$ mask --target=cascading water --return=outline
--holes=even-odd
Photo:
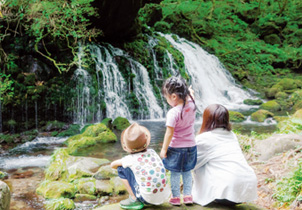
[[[77,80],[76,97],[74,101],[75,106],[74,123],[84,124],[88,122],[100,122],[105,116],[113,119],[119,116],[125,117],[129,119],[154,119],[163,118],[164,114],[168,109],[163,97],[156,98],[154,94],[155,93],[147,70],[143,65],[136,61],[123,51],[108,44],[107,46],[93,45],[88,46],[90,51],[90,55],[95,64],[94,76],[83,68],[82,59],[84,55],[82,46],[79,47],[78,58],[78,68],[75,72],[75,79]],[[183,54],[186,71],[191,79],[190,83],[195,91],[196,101],[198,107],[201,111],[210,104],[215,103],[223,104],[231,110],[238,109],[252,108],[243,104],[243,99],[254,98],[249,92],[242,89],[236,84],[234,79],[219,61],[217,57],[206,52],[198,45],[181,38],[177,38],[177,42],[171,35],[159,34],[170,42],[173,47]],[[163,79],[162,70],[158,63],[155,48],[158,43],[157,39],[149,36],[148,48],[153,60],[153,70],[152,77],[159,89]],[[167,50],[164,59],[165,68],[168,69],[168,74],[175,75],[179,75],[179,70],[172,55]],[[119,65],[120,59],[130,68],[126,74],[132,74],[125,77],[125,69]],[[137,102],[135,109],[135,115],[133,110],[130,110],[131,103],[130,97],[134,97]],[[97,84],[94,93],[91,92],[92,80],[96,76]]]
[[[160,33],[160,35],[164,37],[179,51],[184,55],[184,59],[186,70],[191,79],[191,84],[195,92],[196,102],[198,107],[202,110],[210,104],[217,103],[221,104],[225,106],[230,109],[239,109],[250,108],[250,106],[244,105],[243,103],[243,99],[254,98],[250,93],[241,89],[240,86],[236,85],[234,78],[231,75],[222,65],[219,61],[217,57],[208,53],[204,50],[198,45],[194,43],[188,41],[179,37],[177,41],[173,39],[172,35],[166,35]]]

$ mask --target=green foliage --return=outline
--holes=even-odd
[[[209,1],[169,0],[165,0],[161,2],[163,14],[163,19],[170,27],[170,31],[197,43],[216,55],[220,60],[240,82],[249,87],[253,88],[262,92],[264,87],[276,82],[280,76],[292,77],[295,71],[301,66],[302,56],[301,40],[302,34],[299,24],[300,18],[302,14],[302,2],[297,0],[289,1],[273,1],[269,0],[255,1],[241,1],[231,0],[225,1],[221,0]]]
[[[4,96],[8,97],[12,97],[13,95],[14,88],[13,85],[14,82],[10,79],[10,75],[7,75],[3,73],[0,73],[0,100],[4,100],[3,99]]]
[[[70,63],[59,63],[54,56],[53,57],[44,44],[44,40],[49,38],[53,40],[65,40],[66,44],[70,49],[76,60],[76,48],[77,50],[79,40],[88,40],[101,34],[100,31],[93,28],[89,28],[90,23],[88,17],[91,16],[97,16],[97,12],[91,5],[92,0],[73,0],[69,1],[65,0],[59,0],[55,1],[49,0],[30,0],[26,1],[18,0],[12,0],[6,2],[2,7],[10,12],[7,16],[5,14],[4,19],[11,21],[11,16],[23,27],[28,35],[35,37],[35,50],[40,54],[51,61],[58,70],[59,72],[66,71],[77,61],[75,60]],[[43,44],[43,50],[38,45],[39,43]],[[6,36],[0,36],[3,40]],[[9,64],[11,69],[13,64],[8,63]]]
[[[277,182],[277,192],[272,196],[279,201],[280,206],[289,206],[296,198],[299,202],[300,201],[302,200],[301,192],[302,188],[302,164],[300,160],[298,168],[289,176]]]

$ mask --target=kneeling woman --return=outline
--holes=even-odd
[[[193,172],[193,176],[194,180],[192,192],[194,202],[203,206],[213,202],[217,202],[226,205],[233,205],[244,202],[249,202],[257,199],[257,179],[253,170],[248,164],[242,152],[236,136],[231,130],[231,126],[229,120],[229,112],[224,106],[217,104],[211,104],[205,110],[203,116],[203,122],[199,133],[196,137],[197,151],[197,163]]]

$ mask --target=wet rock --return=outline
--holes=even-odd
[[[245,119],[244,115],[239,112],[233,111],[229,111],[230,119],[231,122],[241,122],[245,120]]]
[[[80,194],[84,194],[95,195],[96,193],[96,185],[95,181],[97,181],[93,178],[83,178],[78,181],[77,188],[80,193]]]
[[[67,210],[71,210],[75,209],[76,206],[75,205],[73,201],[73,200],[65,198],[60,198],[58,199],[52,199],[46,202],[46,209],[51,210],[63,210],[61,209]]]
[[[0,209],[3,210],[9,210],[10,208],[10,198],[11,200],[10,190],[8,186],[5,182],[0,181]]]
[[[113,191],[113,186],[111,185],[109,180],[96,180],[96,188],[97,194],[103,195],[107,195],[112,193]]]
[[[302,146],[302,136],[297,134],[274,134],[274,135],[264,140],[257,140],[255,143],[255,149],[258,154],[259,152],[259,155],[258,159],[261,161],[265,161],[277,154],[283,152],[290,150],[290,149],[294,149],[298,146]]]
[[[85,194],[76,194],[75,197],[74,202],[78,202],[89,201],[93,201],[97,199],[97,197],[93,195]]]
[[[49,181],[47,180],[43,182],[40,185],[36,190],[37,194],[41,195],[45,198],[50,199],[56,199],[62,197],[66,198],[70,198],[74,197],[76,192],[76,188],[74,184],[66,183],[68,182],[56,181]]]
[[[114,177],[118,175],[117,170],[115,169],[113,169],[109,166],[111,165],[108,165],[100,167],[98,171],[95,173],[93,177],[96,179],[100,180],[105,179],[111,179],[109,178]]]
[[[84,177],[88,177],[93,176],[95,171],[101,166],[109,163],[109,160],[105,159],[92,158],[84,157],[76,157],[74,158],[70,158],[74,160],[68,161],[67,159],[67,167],[69,180],[73,180],[77,178]]]
[[[121,131],[125,129],[130,126],[130,122],[125,118],[121,117],[117,117],[113,122],[112,125],[113,123],[113,128]]]
[[[270,101],[269,101],[260,105],[260,108],[266,110],[274,112],[275,111],[279,111],[281,108],[281,106],[274,100]]]
[[[253,121],[260,122],[264,122],[266,118],[267,119],[269,117],[273,117],[274,115],[274,114],[266,110],[259,110],[251,114],[251,120]]]
[[[110,179],[110,183],[113,187],[114,191],[115,194],[119,194],[124,193],[126,192],[126,188],[122,181],[119,177],[114,177]]]
[[[245,104],[250,105],[261,105],[263,103],[261,99],[246,99],[242,102]]]

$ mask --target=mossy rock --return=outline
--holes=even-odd
[[[288,94],[287,93],[280,91],[282,92],[278,92],[275,96],[276,99],[279,100],[284,100],[288,98]]]
[[[89,201],[94,201],[98,198],[96,196],[87,194],[76,194],[75,197],[74,202],[78,202]]]
[[[298,90],[293,93],[292,94],[289,100],[289,101],[292,105],[296,105],[295,104],[302,101],[302,90]]]
[[[80,133],[80,125],[76,124],[71,124],[73,125],[70,125],[68,129],[62,132],[61,132],[56,136],[61,137],[73,136]]]
[[[66,198],[72,198],[74,197],[77,190],[74,184],[66,183],[68,182],[58,181],[51,181],[47,180],[43,182],[42,182],[36,190],[37,194],[42,195],[44,198],[49,199],[55,199],[63,197]]]
[[[112,194],[114,190],[114,186],[110,183],[110,180],[96,180],[96,186],[97,194],[100,195],[107,195]]]
[[[113,128],[117,130],[121,131],[125,129],[130,126],[130,121],[129,123],[128,119],[121,117],[117,117],[113,122]]]
[[[293,90],[297,88],[297,85],[294,79],[286,78],[284,78],[280,80],[277,84],[278,85],[280,85],[283,89],[284,90]]]
[[[241,122],[245,120],[245,119],[244,115],[239,112],[233,111],[229,111],[229,115],[231,123],[232,122]]]
[[[294,114],[293,117],[294,118],[296,118],[302,120],[302,109],[297,110]]]
[[[44,131],[49,131],[62,130],[63,128],[66,124],[63,122],[62,122],[55,120],[56,121],[51,121],[47,122],[47,124],[41,129]]]
[[[117,138],[115,134],[111,131],[104,131],[106,132],[99,133],[99,135],[95,137],[89,137],[83,136],[78,140],[72,141],[68,140],[68,153],[72,155],[76,155],[80,150],[91,147],[99,143],[106,143],[113,142],[117,141]],[[81,134],[84,135],[84,134],[85,133]]]
[[[66,149],[57,149],[51,157],[50,165],[49,166],[45,171],[45,176],[46,180],[54,181],[59,180],[65,180],[68,175],[67,172],[66,162],[69,157],[68,150]]]
[[[118,174],[116,169],[112,169],[110,165],[105,165],[107,166],[101,166],[98,170],[93,176],[95,179],[101,180],[106,179],[110,179],[112,177],[116,177]]]
[[[86,124],[80,131],[81,134],[85,132],[85,130],[90,126],[95,124]]]
[[[98,135],[96,138],[97,143],[106,143],[115,142],[117,141],[117,137],[114,133],[110,131],[105,131],[107,132],[104,132]]]
[[[86,130],[81,134],[84,136],[91,137],[95,137],[99,135],[101,133],[108,130],[107,126],[105,124],[101,123],[93,125],[92,125],[86,128]]]
[[[281,109],[280,103],[279,105],[275,100],[271,100],[273,101],[269,101],[260,105],[260,108],[266,110],[275,112],[273,111],[280,111]]]
[[[122,181],[119,177],[112,177],[110,180],[110,184],[112,185],[114,190],[114,194],[122,194],[126,192],[126,188]]]
[[[278,122],[280,122],[288,119],[290,117],[286,116],[274,116],[274,119]]]
[[[53,199],[46,201],[45,208],[47,210],[72,210],[76,208],[76,207],[73,200],[66,198],[61,198],[57,199]]]
[[[260,99],[246,99],[242,102],[245,104],[250,105],[260,105],[264,102]]]
[[[274,114],[266,110],[259,110],[251,114],[251,120],[253,121],[260,122],[264,122],[265,120],[266,119],[270,117],[273,117],[274,115]]]
[[[266,93],[266,97],[271,98],[275,98],[276,94],[279,92],[283,91],[283,87],[280,85],[275,85],[270,88],[271,89],[266,90],[265,95]]]
[[[95,195],[97,191],[96,188],[96,180],[93,178],[83,178],[79,180],[78,179],[77,188],[80,193],[80,194],[84,194]]]
[[[106,125],[108,128],[112,129],[112,118],[106,118],[102,120],[101,123]]]

